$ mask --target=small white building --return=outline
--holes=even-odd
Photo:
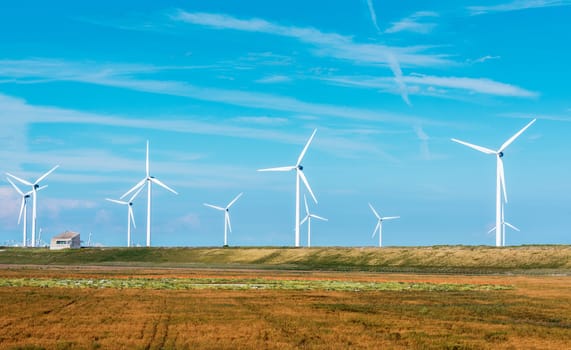
[[[56,250],[74,248],[81,248],[80,234],[75,232],[67,231],[52,237],[50,245],[50,250]]]

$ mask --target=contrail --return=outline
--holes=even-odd
[[[373,6],[372,0],[367,0],[368,7],[370,14],[372,22],[379,34],[381,33],[381,31],[378,25],[375,10]]]
[[[407,105],[412,106],[408,96],[408,90],[406,84],[404,83],[402,71],[400,65],[398,61],[392,52],[387,52],[386,57],[387,55],[387,61],[391,70],[392,70],[394,77],[396,83],[401,96]]]
[[[404,82],[401,68],[399,63],[395,55],[391,52],[387,52],[386,56],[388,64],[394,75],[395,81],[398,87],[399,92],[402,98],[407,105],[411,106],[410,100],[409,100],[407,87]],[[377,18],[375,10],[373,6],[373,0],[367,0],[367,3],[372,22],[378,33],[378,34],[382,34],[382,33],[378,25]]]

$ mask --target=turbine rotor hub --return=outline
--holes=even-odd
[[[303,166],[302,165],[298,165],[298,170],[303,171]]]
[[[504,153],[503,152],[499,152],[498,155],[501,159],[504,155]]]

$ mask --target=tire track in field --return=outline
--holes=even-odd
[[[168,307],[168,303],[164,299],[161,306],[157,307],[160,311],[159,315],[153,321],[152,319],[145,323],[142,333],[144,339],[145,328],[151,323],[150,337],[144,348],[145,350],[156,349],[163,349],[167,341],[169,336],[169,332],[170,324],[172,316],[172,310]]]
[[[273,314],[270,308],[264,306],[266,305],[253,302],[245,298],[236,298],[235,300],[239,306],[251,313],[257,315],[259,319],[263,320],[272,330],[276,330],[283,335],[281,341],[289,343],[293,346],[293,340],[299,338],[299,334],[297,333],[295,328],[288,327],[288,322]]]
[[[21,316],[0,326],[4,334],[6,335],[10,334],[12,338],[23,339],[29,332],[27,325],[35,321],[44,317],[51,316],[54,314],[65,311],[82,301],[87,299],[95,293],[90,291],[87,295],[76,295],[73,299],[58,305],[53,305],[53,301],[49,304],[54,306],[50,308],[34,312],[31,314]]]

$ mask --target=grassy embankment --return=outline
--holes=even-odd
[[[484,246],[444,246],[422,247],[354,248],[329,247],[325,248],[276,248],[272,247],[224,248],[92,248],[76,250],[52,251],[41,249],[3,248],[0,252],[0,264],[65,265],[138,266],[177,267],[195,267],[311,270],[403,272],[432,273],[559,273],[567,274],[571,272],[571,246],[550,246],[524,246],[499,248]]]

